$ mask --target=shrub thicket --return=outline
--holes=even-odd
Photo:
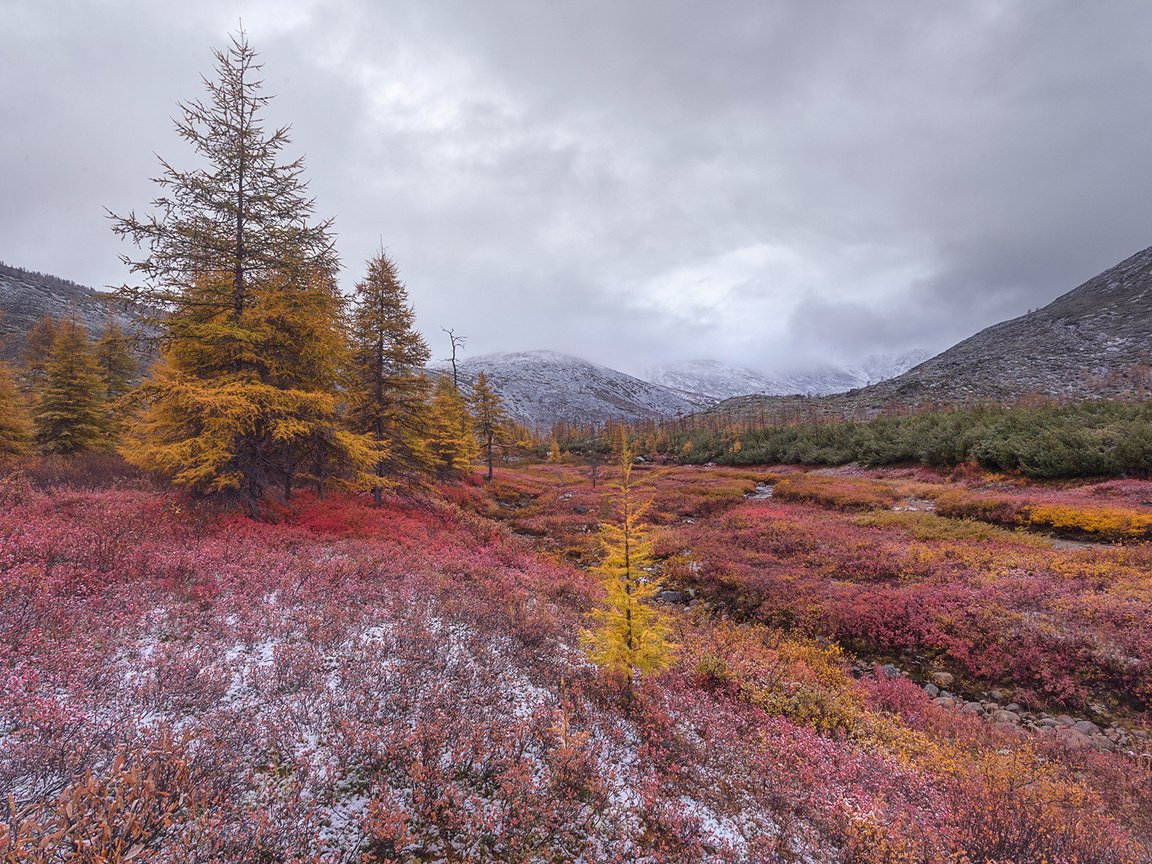
[[[1134,404],[1101,401],[1034,408],[980,407],[823,424],[807,423],[737,432],[731,429],[683,430],[671,436],[669,447],[683,462],[735,464],[793,464],[820,465],[856,462],[875,466],[913,462],[942,468],[973,461],[990,470],[1019,472],[1034,478],[1093,476],[1147,475],[1152,464],[1152,402]]]

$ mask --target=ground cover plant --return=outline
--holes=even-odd
[[[7,861],[504,861],[1133,862],[1149,859],[1150,769],[1122,753],[1082,749],[935,705],[915,682],[871,670],[853,672],[852,658],[826,639],[696,608],[662,607],[678,643],[673,667],[639,682],[630,699],[585,658],[578,639],[601,595],[595,578],[572,562],[596,560],[596,522],[611,506],[581,468],[564,465],[496,471],[493,485],[450,484],[426,498],[297,500],[273,520],[258,521],[141,484],[73,489],[9,474],[0,503],[0,665],[0,788],[5,789],[0,847]],[[652,521],[669,574],[693,574],[701,587],[718,578],[700,556],[672,546],[675,535],[700,544],[709,524],[733,527],[732,549],[745,549],[761,530],[733,524],[782,509],[824,515],[860,532],[856,513],[744,497],[764,488],[758,471],[682,469],[667,473],[637,470],[655,498]]]

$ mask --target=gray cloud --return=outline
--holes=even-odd
[[[125,279],[102,209],[145,208],[157,152],[178,163],[189,156],[168,122],[178,101],[199,96],[199,75],[211,73],[211,54],[241,19],[264,60],[273,121],[292,123],[297,152],[305,152],[320,215],[335,215],[348,288],[381,242],[396,256],[433,345],[443,324],[470,335],[470,352],[550,347],[635,370],[669,359],[709,356],[772,368],[820,358],[851,360],[871,351],[945,346],[986,325],[1044,303],[1149,242],[1152,173],[1143,169],[1152,116],[1145,107],[1152,6],[1123,2],[822,3],[494,0],[490,2],[202,2],[192,10],[133,0],[57,2],[3,0],[0,93],[0,259],[92,284],[114,284]]]

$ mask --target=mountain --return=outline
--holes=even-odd
[[[670,389],[582,359],[556,352],[539,350],[523,352],[490,354],[467,358],[459,366],[462,382],[470,382],[483,370],[499,393],[509,414],[521,421],[537,427],[546,427],[556,422],[599,423],[614,420],[638,420],[667,418],[696,411],[700,405]]]
[[[921,348],[897,354],[873,354],[854,366],[826,366],[790,373],[769,374],[742,367],[728,365],[714,360],[694,360],[653,367],[644,379],[684,394],[696,402],[704,399],[713,401],[750,394],[783,395],[795,394],[817,396],[839,393],[871,384],[896,376],[931,357],[931,353]]]
[[[45,314],[60,318],[73,315],[93,337],[97,337],[109,321],[114,319],[124,327],[130,326],[131,318],[114,305],[112,295],[57,277],[13,267],[0,263],[0,360],[17,358],[23,350],[25,332]]]
[[[1061,399],[1135,398],[1152,396],[1152,371],[1148,366],[1152,350],[1152,251],[1149,247],[1064,294],[1045,307],[985,329],[940,354],[891,379],[841,395],[805,400],[753,396],[727,400],[712,410],[726,415],[869,416],[887,410],[932,405],[958,405],[990,402],[1009,403],[1030,397]]]

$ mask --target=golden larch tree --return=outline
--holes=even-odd
[[[17,455],[27,453],[32,439],[32,423],[24,396],[18,390],[12,370],[7,364],[0,363],[0,454]]]
[[[383,491],[402,480],[412,481],[431,470],[431,458],[426,445],[428,418],[427,402],[430,386],[423,369],[431,354],[426,342],[414,326],[414,312],[394,261],[382,252],[367,262],[366,276],[356,285],[349,327],[350,351],[346,368],[345,389],[348,402],[348,422],[355,432],[371,435],[380,448],[371,486],[377,507],[381,504]]]
[[[131,337],[114,321],[109,321],[94,347],[95,354],[105,386],[105,398],[109,400],[118,399],[129,391],[139,375],[140,365],[133,352]]]
[[[438,380],[429,411],[428,438],[428,448],[439,476],[444,477],[467,472],[479,454],[479,449],[475,436],[473,422],[463,398],[448,376],[443,376]]]
[[[38,449],[45,453],[70,454],[108,447],[109,439],[103,382],[90,340],[82,327],[76,321],[65,321],[58,324],[51,352],[45,365],[44,376],[34,411],[34,437]]]
[[[630,684],[638,676],[660,672],[672,663],[674,652],[667,623],[650,602],[661,588],[660,580],[653,575],[653,547],[649,532],[643,522],[651,501],[637,501],[632,475],[635,452],[623,437],[619,449],[619,479],[615,484],[617,520],[601,525],[602,560],[595,570],[605,591],[604,604],[589,614],[594,626],[580,635],[590,661],[607,670],[626,677]]]
[[[54,316],[44,315],[35,322],[24,335],[24,347],[21,358],[22,366],[19,378],[24,391],[34,395],[39,389],[45,376],[47,365],[57,333],[59,322]]]
[[[123,455],[132,463],[168,474],[177,484],[203,492],[238,491],[249,508],[254,510],[266,488],[276,484],[289,499],[297,480],[313,481],[321,495],[330,481],[362,482],[377,458],[377,448],[371,438],[346,429],[339,411],[337,380],[346,350],[340,325],[342,300],[332,275],[299,266],[274,273],[249,288],[247,305],[239,319],[212,299],[228,293],[229,283],[203,276],[188,293],[190,299],[202,294],[204,303],[191,302],[168,322],[170,338],[148,380],[137,390],[142,409],[128,435]]]
[[[491,481],[493,477],[494,452],[501,446],[505,445],[509,439],[508,421],[500,397],[484,372],[480,371],[473,386],[471,401],[476,433],[480,443],[481,453],[487,468],[486,479]]]
[[[140,392],[141,412],[124,453],[129,462],[165,471],[181,484],[205,491],[238,490],[252,510],[267,487],[279,484],[288,496],[298,475],[310,475],[321,489],[328,477],[359,473],[371,447],[339,424],[336,365],[344,355],[337,339],[342,311],[333,276],[338,267],[328,220],[313,223],[314,201],[307,196],[302,159],[286,162],[280,157],[289,140],[287,126],[268,131],[261,118],[270,97],[262,95],[256,55],[241,32],[226,50],[216,52],[218,78],[205,83],[209,98],[182,104],[177,130],[201,158],[201,167],[184,171],[163,160],[153,215],[112,216],[114,231],[147,252],[141,259],[123,258],[133,272],[144,276],[144,285],[121,288],[121,296],[149,314],[161,333],[162,360]]]

